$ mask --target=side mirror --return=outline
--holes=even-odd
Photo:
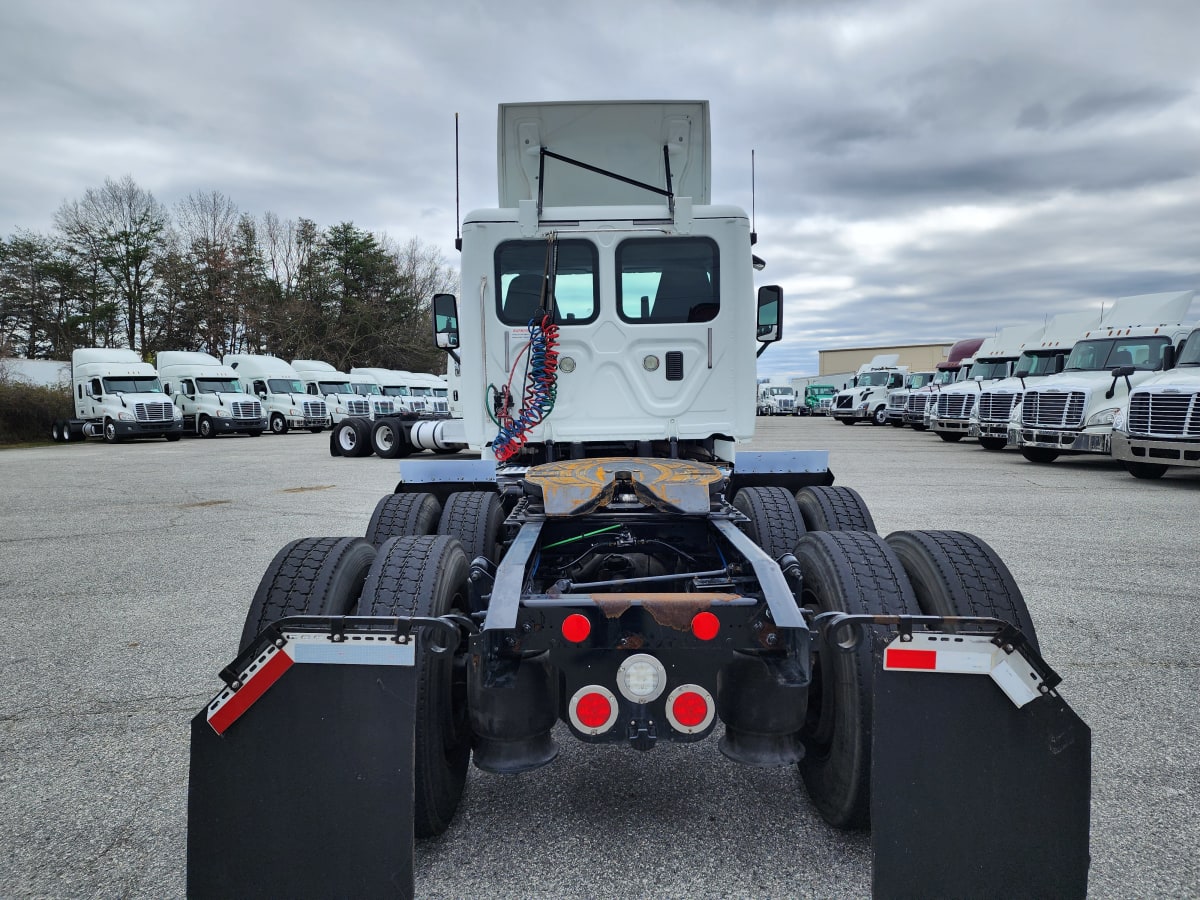
[[[1135,373],[1136,369],[1133,365],[1126,365],[1124,366],[1116,367],[1111,372],[1112,377],[1115,379],[1131,376]]]
[[[1163,348],[1161,363],[1161,370],[1164,371],[1174,368],[1176,360],[1176,349],[1174,345],[1169,344]]]
[[[266,391],[261,391],[257,393],[258,399],[265,401],[268,395]]]
[[[1031,370],[1026,368],[1019,368],[1013,372],[1012,377],[1020,379],[1023,379],[1029,376]]]
[[[758,341],[765,344],[775,342],[781,339],[782,333],[782,314],[783,292],[781,286],[770,285],[759,287],[757,297],[757,327],[756,336]]]
[[[460,338],[458,321],[456,297],[451,294],[436,294],[432,299],[435,345],[440,349],[454,352],[460,345]]]

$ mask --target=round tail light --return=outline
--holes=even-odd
[[[578,613],[574,613],[567,616],[562,623],[562,635],[568,641],[574,643],[581,643],[590,635],[591,623],[587,617]]]
[[[684,734],[695,734],[705,731],[712,723],[715,713],[715,706],[712,695],[703,687],[693,684],[685,684],[674,689],[668,696],[666,702],[666,716],[673,729]]]
[[[572,696],[568,709],[570,721],[580,732],[590,735],[597,735],[606,732],[615,724],[618,714],[618,701],[614,694],[605,687],[598,685],[589,685],[580,689]]]

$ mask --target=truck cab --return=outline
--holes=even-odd
[[[226,354],[221,361],[236,372],[244,392],[258,398],[264,409],[270,431],[274,434],[284,434],[294,428],[302,428],[317,434],[327,425],[328,413],[324,400],[309,395],[298,374],[286,360],[271,356],[251,354]]]
[[[293,360],[291,364],[301,379],[307,394],[320,398],[325,402],[329,417],[329,425],[334,425],[351,416],[369,419],[373,417],[371,401],[355,392],[350,375],[337,371],[331,364],[316,360]]]
[[[911,393],[930,385],[938,374],[935,370],[911,373],[906,378],[903,386],[889,393],[886,411],[886,421],[894,427],[904,427],[905,423],[904,417],[908,404],[908,398]]]
[[[809,384],[804,387],[803,410],[802,414],[812,416],[818,415],[827,416],[837,389],[831,384]]]
[[[902,387],[909,371],[907,366],[898,366],[899,354],[883,354],[877,356],[859,369],[854,386],[840,392],[834,397],[831,407],[831,415],[843,424],[852,425],[861,420],[877,425],[886,424],[886,410],[888,397],[891,391]]]
[[[767,416],[786,415],[799,415],[800,411],[794,389],[789,385],[763,383],[759,388],[758,414]]]
[[[385,394],[380,385],[373,378],[356,376],[352,369],[350,374],[351,386],[356,394],[367,398],[371,409],[370,415],[372,419],[393,415],[397,409],[393,398]]]
[[[269,425],[259,399],[245,394],[236,371],[209,354],[184,351],[160,351],[157,360],[165,391],[182,413],[185,430],[207,438],[223,434],[241,433],[259,437]]]
[[[81,348],[72,352],[72,396],[75,418],[60,424],[58,433],[68,440],[102,436],[109,444],[135,437],[164,437],[176,441],[183,432],[183,419],[165,392],[155,366],[145,363],[137,352],[131,350],[102,348]]]
[[[1127,402],[1114,418],[1111,445],[1111,455],[1122,462],[1129,473],[1139,478],[1150,479],[1159,478],[1172,466],[1200,468],[1200,327],[1191,331],[1179,352],[1174,367],[1144,379],[1130,394]]]
[[[426,400],[417,398],[412,391],[414,381],[413,372],[376,367],[356,367],[351,369],[350,375],[355,378],[372,380],[378,386],[382,394],[392,401],[394,414],[418,417],[424,415],[426,408]]]

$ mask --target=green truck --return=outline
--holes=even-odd
[[[811,384],[804,387],[804,404],[801,415],[828,415],[832,400],[836,390],[833,385],[825,384]]]

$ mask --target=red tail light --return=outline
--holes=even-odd
[[[703,611],[694,616],[691,623],[692,633],[700,640],[709,641],[716,637],[720,628],[720,622],[717,616],[711,612]]]
[[[666,701],[666,714],[669,722],[676,731],[686,734],[695,734],[703,731],[711,725],[715,714],[715,705],[711,694],[703,687],[693,684],[686,684],[678,687],[669,694]]]
[[[568,711],[571,722],[580,731],[586,734],[596,735],[606,732],[615,724],[618,714],[618,701],[614,694],[605,687],[598,685],[590,685],[582,688],[575,693],[570,702]]]
[[[581,643],[590,635],[591,623],[587,617],[577,612],[566,617],[562,625],[562,635],[568,641],[574,643]]]

